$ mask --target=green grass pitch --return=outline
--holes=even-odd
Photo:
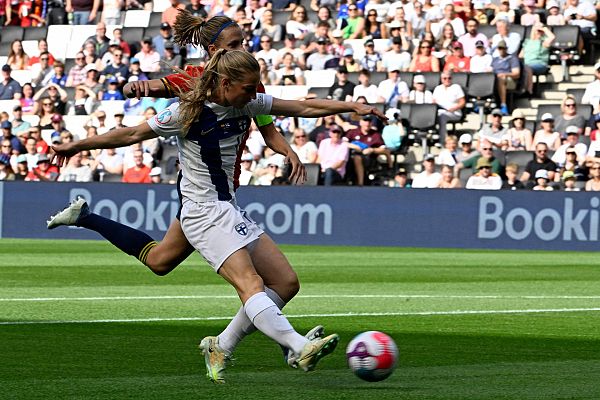
[[[305,373],[285,366],[278,346],[258,332],[245,339],[237,350],[235,364],[227,369],[227,383],[218,387],[207,380],[197,345],[202,336],[219,333],[240,306],[233,290],[195,254],[167,277],[156,277],[133,259],[101,241],[45,241],[0,239],[0,399],[469,399],[600,399],[600,256],[594,253],[485,251],[289,246],[282,247],[298,273],[303,288],[285,310],[293,325],[302,333],[319,323],[329,332],[338,332],[342,339],[336,353],[322,360],[315,372]],[[381,330],[392,336],[400,349],[399,367],[389,379],[379,383],[366,383],[353,376],[345,364],[345,346],[354,335],[364,330]]]

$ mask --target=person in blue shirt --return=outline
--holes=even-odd
[[[21,86],[16,80],[11,77],[11,73],[12,69],[7,63],[2,68],[2,79],[0,82],[0,100],[12,100],[16,98],[15,95],[21,93]]]
[[[116,78],[110,78],[108,81],[108,90],[105,91],[102,96],[101,100],[125,100],[125,99],[118,86],[119,82]]]

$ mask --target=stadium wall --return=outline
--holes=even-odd
[[[600,238],[600,195],[581,192],[577,193],[559,192],[436,190],[407,190],[386,188],[318,187],[242,187],[238,193],[238,202],[277,242],[289,244],[472,248],[598,251]],[[162,237],[178,208],[177,192],[173,185],[74,184],[70,183],[0,182],[0,238],[99,239],[100,235],[80,228],[61,228],[51,231],[47,230],[45,222],[49,215],[62,208],[77,195],[85,196],[94,211],[118,221],[143,230],[155,238]]]

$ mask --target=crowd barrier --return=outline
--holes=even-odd
[[[600,194],[577,192],[484,191],[333,187],[243,187],[237,192],[238,202],[279,244],[337,245],[496,249],[569,250],[595,251],[599,250],[600,210]],[[99,235],[81,228],[63,227],[48,231],[45,222],[49,215],[64,207],[75,196],[85,196],[94,212],[143,230],[158,240],[162,237],[178,209],[177,191],[173,185],[94,184],[15,182],[0,183],[0,238],[99,239]]]

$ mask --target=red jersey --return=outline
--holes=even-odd
[[[151,183],[150,173],[151,169],[145,165],[140,168],[136,170],[136,167],[129,168],[123,175],[122,182],[127,183]]]
[[[161,79],[169,97],[176,97],[180,91],[185,91],[190,89],[189,82],[189,78],[183,74],[179,73],[180,74],[171,74]],[[239,178],[241,170],[241,156],[243,151],[246,146],[246,142],[249,136],[250,128],[243,137],[239,147],[236,159],[234,171],[234,189],[239,188]],[[185,65],[184,71],[192,77],[197,77],[202,75],[204,68],[200,66]],[[262,83],[258,83],[257,92],[261,93],[265,93],[265,89]]]

